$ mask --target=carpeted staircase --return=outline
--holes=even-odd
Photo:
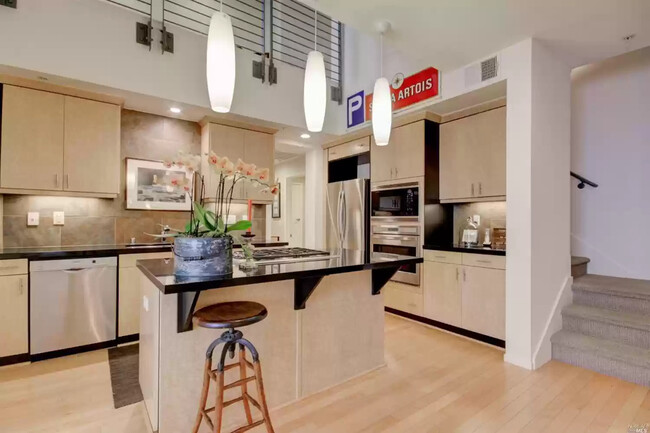
[[[563,328],[551,338],[553,359],[589,369],[645,386],[650,386],[650,281],[586,274],[586,261],[580,260],[582,268],[577,270],[574,265],[573,304],[566,307],[562,312]]]

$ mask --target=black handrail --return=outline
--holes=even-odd
[[[594,188],[598,188],[598,184],[595,183],[591,181],[576,173],[571,171],[570,174],[573,177],[579,180],[581,182],[576,186],[580,189],[584,189],[586,185],[588,185]]]

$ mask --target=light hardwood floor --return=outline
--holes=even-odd
[[[272,412],[276,432],[326,433],[355,432],[373,433],[378,432],[554,432],[628,432],[629,424],[650,424],[650,389],[557,362],[550,362],[534,373],[505,363],[499,350],[388,315],[386,319],[386,358],[387,366],[321,393]],[[131,405],[117,410],[113,408],[106,350],[33,364],[0,369],[0,432],[23,433],[29,432],[114,433],[150,433],[142,404]]]

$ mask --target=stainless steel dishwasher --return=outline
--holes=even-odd
[[[34,261],[30,263],[30,354],[35,355],[115,340],[116,336],[117,272],[117,257],[100,257],[99,258]]]

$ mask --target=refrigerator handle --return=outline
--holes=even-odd
[[[341,202],[342,204],[341,208],[342,220],[342,224],[341,228],[342,236],[341,235],[342,243],[347,231],[347,200],[346,196],[345,191],[342,191],[342,198]]]
[[[343,229],[343,220],[342,203],[344,195],[344,191],[340,189],[337,204],[337,219],[339,244],[342,245],[343,243],[344,232]]]

